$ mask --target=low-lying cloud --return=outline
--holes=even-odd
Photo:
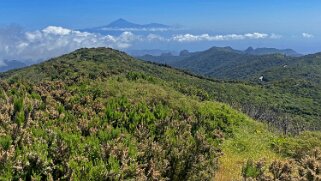
[[[307,33],[302,33],[303,38],[313,38],[315,36],[313,34]]]
[[[113,36],[109,35],[105,36],[100,35],[86,32],[75,31],[59,27],[50,26],[40,31],[28,32],[25,33],[26,41],[19,44],[18,49],[23,51],[25,50],[30,51],[30,48],[41,50],[43,52],[58,51],[63,51],[68,52],[79,48],[86,47],[93,47],[106,46],[119,49],[128,48],[131,42],[141,39],[139,37],[130,32],[124,32],[118,36]]]
[[[14,26],[4,28],[0,29],[0,60],[8,59],[9,60],[16,59],[30,61],[27,63],[32,63],[36,61],[53,57],[84,47],[110,47],[118,49],[123,49],[131,46],[131,42],[139,40],[141,38],[130,32],[124,32],[118,36],[114,36],[108,35],[106,36],[85,32],[76,31],[62,27],[50,26],[41,30],[33,31],[23,31],[20,27]],[[0,67],[4,63],[0,62]]]
[[[0,28],[0,66],[4,66],[3,60],[23,60],[27,64],[54,57],[85,47],[89,48],[94,47],[109,47],[119,49],[126,49],[132,46],[136,43],[152,42],[157,43],[163,42],[172,43],[178,43],[202,41],[225,41],[238,40],[261,39],[274,39],[281,37],[278,35],[254,32],[256,33],[237,34],[217,35],[202,34],[198,35],[188,34],[170,35],[166,37],[158,34],[138,35],[129,31],[125,31],[118,35],[102,35],[93,33],[77,31],[61,27],[53,26],[49,26],[41,30],[31,31],[25,31],[21,28],[17,26],[8,26],[10,27]]]
[[[101,28],[100,30],[105,31],[123,31],[140,32],[164,32],[173,30],[177,30],[174,28],[119,28],[107,27],[103,27],[105,28]]]
[[[269,38],[274,39],[280,38],[280,36],[275,34],[271,34],[271,35],[265,33],[261,33],[255,32],[256,33],[237,34],[217,35],[212,35],[212,36],[208,34],[195,35],[189,34],[177,35],[172,38],[175,41],[182,42],[186,42],[205,41],[221,41],[236,40],[255,39],[265,39]]]

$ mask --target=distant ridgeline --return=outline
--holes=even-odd
[[[251,47],[244,51],[235,50],[230,47],[214,47],[205,51],[195,52],[190,52],[184,49],[177,57],[168,53],[160,56],[154,56],[150,55],[138,56],[137,58],[148,61],[169,65],[208,77],[229,80],[258,80],[259,77],[268,70],[279,67],[286,67],[289,65],[294,64],[300,59],[305,57],[290,49],[281,50],[272,48],[262,48],[254,49]]]

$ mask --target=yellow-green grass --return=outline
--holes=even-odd
[[[224,154],[220,159],[220,167],[216,175],[216,180],[223,181],[227,181],[242,180],[242,167],[245,162],[250,159],[257,161],[263,159],[267,164],[277,159],[279,160],[283,158],[274,152],[272,150],[270,145],[274,137],[276,137],[276,134],[269,132],[265,125],[257,122],[248,118],[246,118],[244,123],[234,127],[234,134],[233,138],[228,139],[224,141],[222,149]]]

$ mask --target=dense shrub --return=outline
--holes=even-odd
[[[317,181],[321,179],[321,153],[319,148],[306,152],[304,156],[300,159],[295,161],[279,161],[277,160],[273,162],[268,166],[261,161],[255,163],[250,160],[245,164],[242,170],[242,174],[245,180],[248,179],[252,179],[260,181],[270,181],[274,180],[287,181],[297,180],[304,181]]]
[[[1,116],[6,118],[0,126],[0,133],[4,135],[0,138],[1,164],[0,174],[2,179],[36,179],[40,180],[53,179],[97,180],[134,179],[173,180],[209,180],[214,177],[221,151],[220,147],[224,136],[233,134],[229,127],[239,121],[237,114],[226,106],[207,102],[200,102],[191,98],[192,103],[184,102],[185,97],[177,92],[168,89],[168,95],[179,96],[174,98],[169,97],[165,99],[154,95],[150,98],[136,99],[134,92],[128,92],[124,95],[109,95],[107,98],[105,92],[112,91],[118,87],[119,82],[112,84],[108,87],[95,85],[103,83],[96,79],[97,84],[92,85],[85,78],[80,82],[76,82],[72,84],[61,81],[48,81],[32,86],[27,82],[16,84],[11,84],[6,92],[9,97],[6,106],[2,107]],[[129,87],[138,84],[130,79],[128,83],[121,81]],[[27,92],[23,87],[29,87]],[[148,88],[150,83],[145,82]]]

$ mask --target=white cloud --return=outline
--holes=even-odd
[[[270,33],[270,38],[273,39],[278,39],[282,38],[282,35],[272,33],[271,35]]]
[[[174,28],[146,28],[119,28],[107,27],[103,27],[105,28],[101,28],[100,30],[105,31],[119,31],[123,32],[123,31],[140,32],[163,32],[173,30],[177,30]]]
[[[312,34],[306,33],[302,33],[303,38],[313,38],[315,36]]]
[[[271,35],[265,33],[261,33],[255,32],[256,33],[237,34],[218,35],[201,34],[201,35],[184,34],[173,36],[172,40],[180,42],[185,42],[204,41],[218,41],[235,40],[254,39],[260,39],[275,38],[276,35],[275,34],[271,34]]]
[[[253,39],[261,39],[268,38],[269,35],[264,33],[260,33],[254,32],[256,33],[248,33],[244,35],[246,38]]]
[[[41,30],[24,32],[21,28],[12,26],[0,29],[0,60],[13,60],[13,59],[29,61],[25,63],[33,63],[37,61],[61,55],[83,47],[108,47],[120,49],[124,49],[130,47],[134,41],[142,41],[142,37],[136,35],[130,32],[124,32],[118,36],[106,35],[107,36],[92,33],[76,31],[60,27],[50,26]],[[4,61],[0,62],[0,66],[4,66]]]
[[[136,40],[141,40],[140,36],[137,36],[130,32],[129,32],[126,31],[122,33],[116,40],[117,42],[117,40],[121,42],[125,42],[129,43],[127,42],[132,42]]]
[[[0,67],[7,66],[6,63],[5,64],[3,60],[0,60]]]
[[[109,47],[119,49],[125,49],[134,46],[138,43],[151,42],[155,43],[164,42],[168,43],[206,41],[220,41],[239,40],[262,39],[276,39],[282,37],[279,35],[254,32],[256,33],[236,34],[218,35],[200,34],[202,35],[184,34],[170,36],[172,35],[163,36],[156,34],[137,35],[129,31],[126,31],[116,36],[114,35],[102,35],[93,33],[77,31],[61,27],[53,26],[49,26],[41,30],[29,31],[25,31],[21,28],[16,26],[12,26],[4,28],[0,28],[0,66],[4,66],[4,60],[22,60],[26,63],[34,63],[38,61],[61,55],[84,47],[90,48],[91,47]]]
[[[167,39],[159,35],[155,34],[151,34],[147,35],[146,39],[149,41],[167,41]]]
[[[42,32],[46,33],[46,34],[61,35],[67,35],[71,33],[72,31],[72,30],[61,27],[52,26],[48,26],[48,27],[42,30]]]

